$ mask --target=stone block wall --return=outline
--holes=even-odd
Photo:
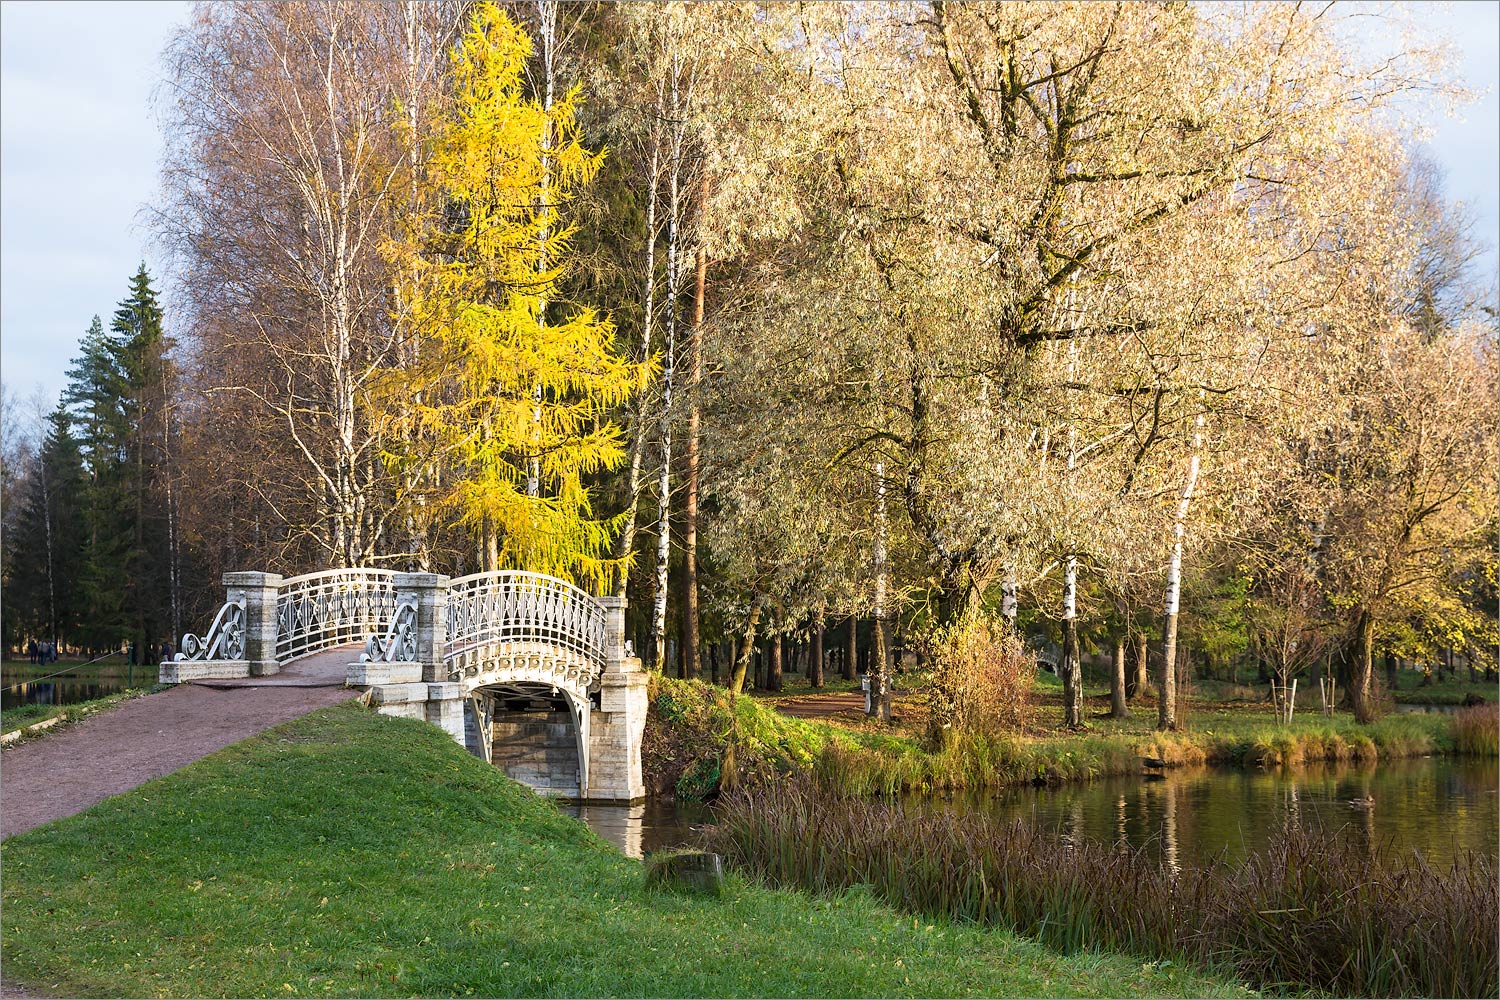
[[[601,680],[599,709],[593,712],[590,722],[590,745],[589,788],[583,797],[585,801],[616,802],[640,802],[646,795],[641,762],[641,749],[648,706],[648,680],[637,659],[627,658],[618,664],[619,669],[606,671]]]
[[[242,679],[251,677],[251,663],[246,660],[178,660],[162,662],[159,667],[159,684],[174,684],[200,680],[219,680]]]
[[[547,796],[573,799],[579,797],[579,766],[577,745],[571,713],[565,711],[552,712],[500,712],[493,718],[491,760],[510,777]]]

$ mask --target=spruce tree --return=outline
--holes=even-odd
[[[62,396],[78,429],[86,482],[81,529],[85,536],[83,564],[78,583],[81,640],[92,649],[115,648],[128,631],[130,619],[125,602],[128,574],[129,541],[132,535],[124,479],[129,427],[124,406],[125,377],[120,364],[119,340],[107,333],[96,315],[80,346],[80,355],[67,372],[69,383]]]
[[[48,416],[48,431],[28,481],[16,527],[12,569],[6,595],[7,615],[14,615],[18,633],[60,643],[77,639],[80,613],[80,582],[84,560],[86,481],[79,445],[72,435],[70,415],[61,404]]]
[[[161,307],[144,262],[130,281],[130,295],[117,307],[111,326],[121,383],[120,408],[126,430],[121,481],[128,525],[125,593],[131,639],[142,654],[159,639],[170,622],[167,599],[171,590],[167,498],[164,485],[169,459],[167,409],[170,403],[170,368]]]
[[[175,499],[166,487],[173,446],[169,419],[174,377],[160,304],[144,262],[130,280],[130,291],[115,312],[107,332],[96,316],[82,343],[81,354],[67,373],[70,381],[64,396],[80,430],[80,444],[87,480],[84,524],[87,538],[80,587],[84,640],[93,648],[115,648],[123,639],[134,643],[144,662],[146,652],[172,627],[171,600],[176,593],[176,538],[172,526]]]

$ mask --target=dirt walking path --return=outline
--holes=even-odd
[[[863,692],[847,692],[815,695],[792,698],[780,702],[775,705],[776,710],[788,716],[799,718],[819,718],[849,712],[864,712],[865,704]]]
[[[357,645],[317,653],[286,667],[276,676],[243,680],[186,683],[160,693],[126,701],[119,706],[0,752],[0,837],[7,837],[58,818],[73,815],[108,797],[134,788],[153,778],[170,773],[217,750],[283,722],[355,697],[357,692],[344,687],[345,668],[359,653]]]

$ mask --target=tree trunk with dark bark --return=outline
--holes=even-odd
[[[1149,656],[1148,639],[1143,631],[1134,632],[1134,655],[1135,687],[1137,695],[1144,697],[1149,693],[1150,686],[1149,675]]]
[[[1177,678],[1175,670],[1178,623],[1178,616],[1175,606],[1165,615],[1164,628],[1162,670],[1158,695],[1158,728],[1165,731],[1177,729],[1176,710]]]
[[[756,630],[761,612],[758,602],[750,611],[740,649],[734,665],[729,688],[732,697],[738,695],[743,689],[752,656],[755,649]]]
[[[876,717],[885,722],[889,722],[891,717],[891,694],[890,689],[888,643],[886,632],[886,624],[882,616],[873,619],[873,644],[871,655],[869,675],[871,692],[871,716]]]
[[[856,616],[850,616],[847,625],[847,638],[845,646],[843,669],[843,679],[852,680],[856,678],[858,661],[857,620]]]
[[[1064,692],[1065,726],[1076,727],[1083,725],[1081,664],[1076,623],[1076,618],[1070,616],[1063,621],[1063,657],[1059,668],[1064,684]]]
[[[824,625],[823,614],[820,608],[813,625],[809,654],[808,669],[808,678],[811,688],[821,688],[824,684],[824,663],[823,659]]]
[[[783,636],[778,632],[770,641],[768,654],[767,690],[779,692],[783,687]]]

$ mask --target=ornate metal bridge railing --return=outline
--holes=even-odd
[[[386,569],[354,568],[323,571],[284,579],[275,573],[237,572],[224,574],[227,599],[205,635],[184,634],[176,664],[204,664],[204,668],[175,668],[162,676],[176,678],[245,676],[277,672],[282,662],[340,645],[364,642],[371,635],[385,634],[396,612],[395,572]],[[209,662],[240,665],[215,666],[207,673]]]
[[[448,584],[445,659],[452,663],[477,647],[505,644],[537,643],[565,650],[591,665],[595,676],[604,669],[606,654],[606,610],[601,603],[576,586],[554,577],[522,571],[504,571],[476,574],[451,580]]]
[[[311,573],[283,580],[277,588],[275,656],[279,662],[340,645],[365,642],[371,635],[382,634],[388,629],[396,610],[397,598],[393,571],[384,569],[352,568]]]
[[[246,623],[245,618],[246,607],[244,597],[231,599],[222,606],[206,633],[201,637],[193,633],[184,634],[181,639],[181,651],[176,654],[176,660],[238,660],[244,656]]]
[[[275,672],[280,663],[332,647],[364,642],[367,660],[399,662],[421,659],[441,660],[451,674],[467,675],[492,655],[531,646],[551,652],[555,662],[566,663],[567,682],[583,690],[593,686],[607,665],[611,624],[605,603],[564,580],[527,571],[504,571],[475,574],[451,580],[431,574],[401,574],[387,569],[349,568],[312,573],[284,579],[275,574],[231,573],[225,576],[228,598],[205,636],[184,635],[178,662],[246,660],[250,674]],[[403,582],[419,589],[403,590]]]

